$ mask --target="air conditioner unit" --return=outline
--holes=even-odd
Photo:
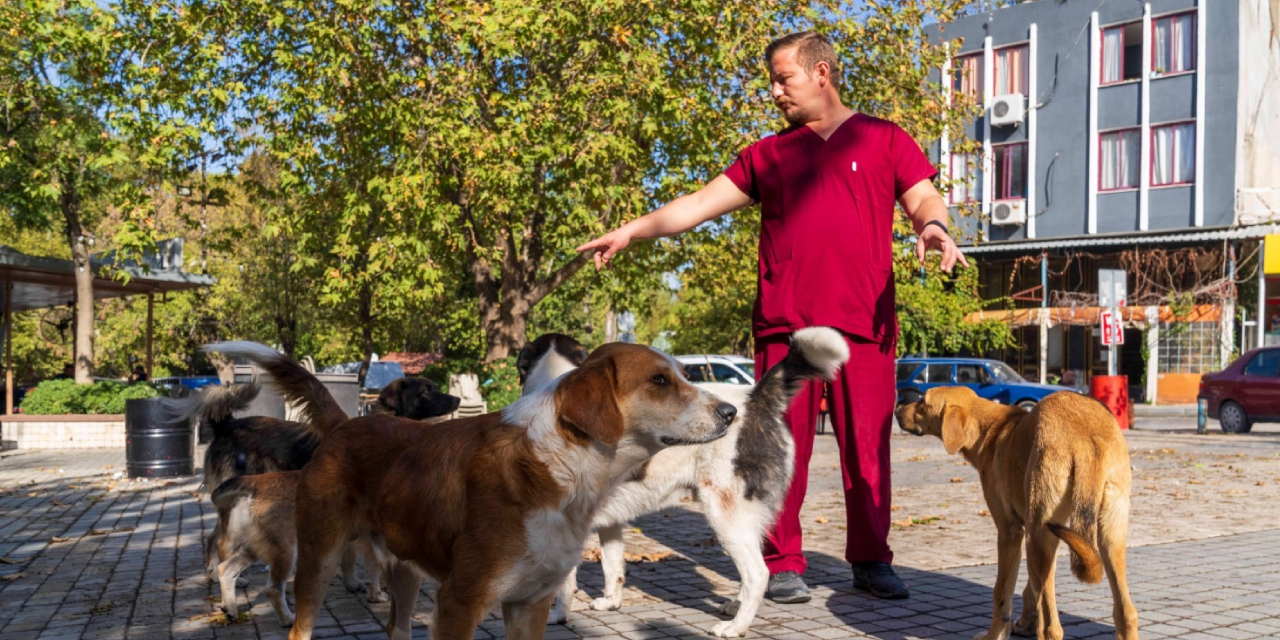
[[[993,203],[991,223],[997,225],[1020,225],[1026,222],[1026,199],[1021,199],[1017,200],[1006,200]]]
[[[1025,117],[1024,96],[1019,93],[994,96],[990,106],[991,126],[1017,125],[1022,123]]]

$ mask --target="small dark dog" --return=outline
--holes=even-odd
[[[392,382],[380,392],[377,402],[378,411],[416,420],[426,420],[445,417],[457,410],[460,403],[460,398],[441,392],[437,384],[433,381],[423,378],[402,378]]]

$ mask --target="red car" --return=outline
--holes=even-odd
[[[1227,433],[1249,433],[1254,422],[1280,422],[1280,347],[1264,347],[1246,352],[1222,371],[1204,375],[1201,380],[1198,396],[1198,400],[1206,403],[1207,417],[1218,420],[1223,431]]]

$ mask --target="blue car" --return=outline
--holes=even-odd
[[[1044,385],[1028,381],[1003,362],[989,359],[971,358],[902,358],[897,361],[896,372],[898,402],[905,403],[920,400],[928,389],[939,386],[965,386],[971,388],[981,397],[1003,404],[1030,407],[1051,393],[1064,390],[1077,391],[1069,387],[1053,385]]]

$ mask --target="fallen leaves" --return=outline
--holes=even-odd
[[[624,562],[632,564],[658,562],[662,562],[670,559],[679,557],[674,552],[668,551],[648,553],[640,553],[624,552]],[[603,551],[599,548],[593,548],[582,553],[583,561],[592,562],[600,562]]]
[[[227,617],[225,613],[219,610],[206,613],[190,617],[189,620],[194,621],[207,622],[211,625],[220,626],[228,626],[232,624],[236,624],[248,622],[254,618],[253,614],[248,610],[243,610],[238,613],[237,618],[233,620]]]
[[[950,480],[951,483],[960,483],[964,482],[964,479],[960,477],[952,477]]]
[[[818,516],[815,520],[817,523],[822,524],[829,522],[828,518],[824,516]]]
[[[7,582],[11,582],[26,577],[25,571],[16,573],[0,576],[0,581]]]
[[[892,525],[899,528],[909,528],[915,526],[922,526],[929,525],[942,520],[942,516],[925,516],[927,517],[909,518],[899,521],[895,521],[891,522]]]
[[[60,543],[70,541],[70,537],[54,536],[50,538],[49,542],[52,544]]]
[[[23,564],[24,561],[11,558],[7,557],[0,557],[0,563],[5,564],[12,565]]]

